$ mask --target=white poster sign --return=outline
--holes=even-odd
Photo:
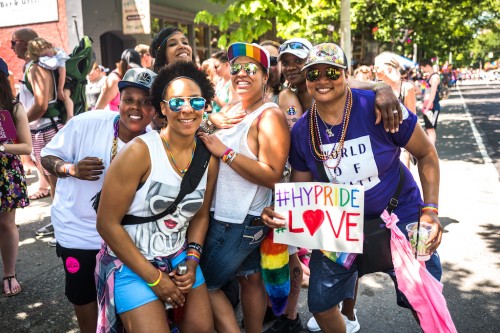
[[[286,217],[286,227],[275,229],[274,234],[274,242],[312,249],[317,249],[340,252],[363,253],[364,191],[363,186],[313,182],[306,183],[280,183],[275,185],[275,208],[276,212]]]
[[[39,23],[57,21],[59,20],[58,13],[58,0],[33,0],[29,1],[25,0],[0,0],[0,27],[6,27]]]
[[[150,34],[151,30],[150,17],[150,7],[149,0],[122,0],[122,12],[123,34]]]

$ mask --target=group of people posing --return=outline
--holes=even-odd
[[[55,229],[56,251],[65,268],[65,295],[73,305],[81,332],[114,332],[122,325],[127,332],[170,332],[166,307],[182,312],[175,322],[180,332],[241,332],[232,307],[222,288],[236,277],[239,286],[245,332],[262,332],[268,299],[261,273],[260,243],[272,229],[284,227],[283,217],[273,211],[272,201],[274,185],[282,181],[299,182],[322,181],[343,184],[362,184],[365,190],[364,219],[381,216],[397,187],[401,188],[395,213],[400,221],[397,225],[403,233],[407,224],[419,219],[433,227],[428,242],[431,259],[425,262],[428,272],[439,281],[442,267],[437,253],[443,230],[438,218],[439,190],[439,164],[435,148],[417,121],[417,116],[402,105],[389,85],[364,83],[348,79],[348,61],[342,49],[334,43],[314,45],[302,38],[294,38],[281,43],[266,41],[260,44],[234,43],[216,61],[230,73],[220,87],[230,86],[231,94],[216,94],[212,80],[192,60],[192,50],[184,33],[176,27],[166,27],[154,37],[149,51],[155,59],[153,70],[130,65],[117,82],[119,96],[118,111],[96,109],[74,117],[63,126],[57,126],[38,155],[45,171],[55,180],[51,218]],[[327,332],[355,332],[360,329],[354,310],[358,276],[356,263],[347,270],[319,249],[312,249],[307,305],[314,316],[307,328]],[[295,248],[289,245],[290,291],[285,311],[267,332],[298,332],[303,328],[296,308],[303,272]],[[399,161],[402,147],[416,158],[422,191],[407,168]],[[412,309],[412,305],[399,289],[395,273],[389,272],[395,284],[399,305]],[[345,150],[361,143],[367,148],[364,154],[350,156]],[[213,100],[221,109],[206,116],[207,109],[214,110]]]

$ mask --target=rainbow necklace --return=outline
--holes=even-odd
[[[194,140],[194,144],[192,150],[192,155],[190,160],[186,168],[184,169],[180,169],[177,164],[174,157],[170,146],[164,135],[160,135],[166,146],[167,150],[168,153],[174,165],[174,166],[181,175],[184,175],[187,171],[193,159],[195,150],[196,148],[196,139]]]

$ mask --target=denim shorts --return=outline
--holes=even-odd
[[[115,283],[114,292],[116,308],[116,312],[120,314],[136,308],[158,299],[152,288],[147,285],[147,282],[125,265],[122,265],[119,269],[115,271]],[[198,266],[196,270],[196,279],[192,289],[196,288],[204,283],[204,277],[200,267]],[[173,269],[186,258],[186,250],[174,258],[172,260]]]
[[[205,278],[208,290],[211,291],[218,290],[238,274],[247,276],[255,273],[260,272],[260,244],[268,232],[268,227],[264,225],[254,226],[250,225],[253,219],[258,216],[247,215],[242,224],[227,223],[216,220],[211,213],[209,228],[205,238],[203,255],[200,262]]]
[[[353,299],[355,286],[358,275],[356,262],[353,264],[349,270],[331,260],[318,250],[313,250],[309,266],[311,272],[308,293],[308,301],[309,311],[313,313],[318,313],[326,311],[332,308],[345,299]],[[426,268],[437,280],[441,280],[442,270],[439,256],[435,251],[426,263]],[[394,271],[392,270],[385,273],[389,274],[394,283],[396,292],[397,302],[399,306],[412,309],[404,294],[397,288],[397,282]],[[408,223],[398,223],[398,226],[408,239],[405,228]]]

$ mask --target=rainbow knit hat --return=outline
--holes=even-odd
[[[235,59],[240,56],[246,56],[256,60],[268,71],[270,63],[270,58],[269,53],[266,49],[254,43],[253,44],[245,43],[237,42],[239,43],[234,43],[230,45],[227,52],[229,61],[231,62]]]

